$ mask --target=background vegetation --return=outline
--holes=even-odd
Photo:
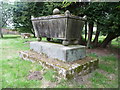
[[[75,15],[83,17],[84,16],[86,16],[87,19],[85,23],[85,28],[82,32],[86,35],[82,36],[81,34],[80,39],[80,44],[86,45],[89,48],[97,47],[101,47],[105,48],[112,40],[120,36],[120,21],[119,23],[120,17],[120,2],[104,2],[98,3],[94,2],[16,2],[13,4],[8,3],[11,5],[9,5],[7,4],[7,8],[5,10],[6,4],[6,3],[4,3],[2,4],[3,10],[3,22],[11,16],[13,19],[15,30],[22,32],[29,32],[35,35],[32,25],[31,20],[31,16],[37,17],[41,16],[52,15],[52,12],[54,8],[56,8],[60,9],[61,13],[64,13],[66,9],[67,10],[70,10],[71,13]],[[106,36],[106,37],[101,43],[99,40],[99,36],[102,35]],[[97,29],[93,34],[93,27],[96,26],[97,28]],[[95,36],[93,40],[92,39],[94,33],[95,35]],[[12,13],[12,14],[10,13],[11,11]],[[88,29],[87,27],[88,25]]]
[[[78,3],[72,2],[59,2],[55,3],[51,2],[20,2],[10,3],[0,2],[0,10],[2,14],[2,18],[0,18],[0,27],[5,28],[12,23],[14,24],[14,30],[16,30],[20,32],[27,32],[31,33],[35,36],[31,21],[31,16],[37,17],[42,16],[52,15],[52,12],[54,8],[59,8],[62,14],[67,10],[68,10],[74,15],[80,16],[82,17],[86,16],[87,19],[85,23],[85,28],[84,28],[80,37],[80,44],[85,45],[89,48],[97,48],[99,47],[104,48],[109,46],[113,49],[115,49],[119,50],[120,48],[120,42],[119,44],[120,38],[120,6],[120,2],[101,2],[103,3],[83,2]],[[56,74],[53,70],[49,69],[47,70],[38,64],[27,61],[22,61],[24,60],[20,59],[18,55],[20,50],[29,50],[29,42],[33,41],[37,41],[36,40],[35,38],[24,39],[20,38],[20,35],[2,35],[1,29],[0,31],[0,35],[3,39],[0,39],[0,47],[1,45],[0,50],[1,54],[0,59],[0,63],[3,63],[0,66],[2,69],[0,72],[0,81],[2,84],[1,88],[37,88],[44,87],[65,88],[117,88],[118,86],[118,60],[116,54],[110,53],[111,54],[99,55],[98,54],[91,52],[92,53],[87,53],[88,56],[96,57],[100,59],[99,69],[92,73],[87,76],[81,77],[79,77],[75,80],[68,80],[60,79],[56,78]],[[42,80],[28,80],[28,76],[30,72],[31,71],[44,71]],[[93,31],[93,27],[97,26],[97,31]],[[104,54],[104,50],[102,53]],[[13,19],[12,21],[10,20]]]

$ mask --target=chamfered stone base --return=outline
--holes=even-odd
[[[81,59],[85,57],[86,55],[86,51],[85,46],[78,45],[74,45],[64,46],[60,44],[58,44],[47,42],[31,42],[30,45],[30,49],[37,52],[38,53],[43,53],[47,55],[48,57],[58,59],[65,62],[69,62]]]
[[[83,75],[87,74],[91,72],[97,68],[98,68],[98,64],[99,60],[97,58],[87,57],[86,57],[81,60],[77,60],[72,62],[62,62],[62,61],[51,58],[49,58],[44,54],[40,54],[34,51],[30,50],[31,51],[20,51],[20,53],[19,54],[22,59],[32,61],[34,62],[35,61],[39,63],[45,67],[50,67],[58,71],[58,74],[62,77],[66,79],[68,79],[72,78],[77,75]]]

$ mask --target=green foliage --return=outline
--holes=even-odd
[[[118,8],[115,8],[120,4],[118,3],[107,3],[107,6],[106,4],[108,11],[106,13],[109,15],[106,15],[105,19],[102,20],[101,23],[102,26],[100,26],[104,29],[103,30],[102,29],[103,33],[113,33],[117,35],[120,35],[120,29],[119,31],[120,27],[119,28],[120,24],[120,21],[119,23],[120,17],[120,12]],[[110,8],[112,9],[109,9]]]
[[[20,35],[5,35],[4,39],[0,40],[1,44],[0,42],[0,46],[2,47],[1,53],[5,55],[0,55],[0,59],[4,58],[9,59],[7,58],[12,58],[18,56],[19,52],[19,51],[24,50],[29,50],[29,43],[26,42],[33,41],[37,40],[34,38],[24,39],[20,38]]]
[[[59,85],[55,88],[69,88],[69,86],[65,85]]]
[[[50,69],[49,70],[48,69],[44,75],[45,79],[49,81],[55,82],[55,78],[53,77],[55,74],[54,70]]]
[[[106,61],[117,61],[117,58],[113,55],[109,55],[107,56],[103,56],[99,59]]]
[[[114,88],[118,87],[118,84],[116,83],[118,83],[116,79],[115,80],[111,80],[106,76],[108,75],[104,73],[104,74],[96,71],[96,72],[93,73],[93,77],[90,78],[90,79],[92,82],[93,87],[96,88],[102,87],[107,88]]]
[[[120,40],[120,37],[117,38],[112,40],[112,44],[115,48],[119,48],[120,50],[120,42],[119,44]]]
[[[8,27],[6,26],[12,23],[12,18],[13,14],[12,16],[13,5],[9,3],[5,2],[0,2],[0,12],[1,10],[0,15],[0,26],[3,27]]]
[[[107,3],[109,2],[100,3],[96,2],[98,3],[94,2],[96,3],[88,3],[90,4],[86,3],[73,3],[76,4],[77,8],[73,10],[75,11],[73,12],[79,12],[79,14],[82,14],[87,16],[87,19],[89,23],[90,21],[98,23],[100,25],[99,30],[103,32],[104,34],[108,34],[110,32],[117,34],[120,34],[119,29],[120,29],[119,25],[120,27],[120,21],[119,23],[120,17],[120,13],[119,8],[116,8],[120,5],[119,4],[118,2],[114,3],[113,2]],[[80,4],[80,8],[78,7]]]
[[[98,56],[94,53],[89,53],[91,54],[87,54],[87,56],[96,57]]]
[[[91,22],[97,22],[95,23],[99,24],[99,30],[103,32],[102,34],[106,35],[107,34],[110,32],[112,32],[116,34],[119,34],[120,32],[119,33],[120,29],[119,31],[120,21],[119,23],[120,15],[119,6],[119,2],[113,3],[115,2],[109,2],[111,3],[105,2],[100,3],[98,2],[93,2],[95,3],[91,2],[92,3],[84,2],[76,2],[78,3],[71,2],[73,3],[67,2],[70,3],[66,8],[67,8],[73,13],[76,15],[84,16],[85,14],[87,17],[87,21],[89,22],[93,21]]]
[[[107,65],[105,64],[99,64],[99,68],[107,72],[111,73],[115,73],[116,72],[114,67],[110,65],[105,66]]]
[[[26,3],[24,2],[19,2],[17,3],[16,1],[15,6],[15,8],[13,10],[13,20],[15,28],[20,32],[27,32],[34,33],[32,30],[33,26],[32,28],[31,15],[32,15],[31,12],[32,14],[32,9],[29,9],[27,1]],[[33,4],[30,5],[34,8],[33,6],[35,5]]]
[[[87,21],[90,22],[88,23],[93,22],[97,24],[97,30],[101,32],[102,35],[110,35],[108,36],[111,37],[111,35],[108,34],[112,33],[113,35],[112,34],[113,38],[112,39],[116,38],[116,37],[120,36],[120,21],[119,23],[120,17],[120,12],[119,8],[120,2],[115,2],[117,3],[111,2],[89,2],[91,3],[85,2],[76,2],[78,3],[71,2],[73,3],[68,2],[68,4],[64,6],[68,9],[74,14],[80,16],[87,16]],[[105,44],[106,45],[102,47],[106,47],[108,43],[109,42],[104,42]],[[109,41],[111,41],[110,39]]]
[[[6,9],[3,8],[3,13],[7,13],[6,14],[2,16],[7,17],[2,20],[8,21],[8,18],[11,17],[12,14],[13,18],[14,25],[16,29],[17,30],[21,32],[29,32],[33,34],[34,34],[34,32],[31,20],[31,16],[37,17],[42,16],[52,15],[52,12],[54,8],[59,8],[61,12],[61,13],[65,13],[63,12],[68,9],[72,14],[80,16],[87,16],[87,21],[90,22],[94,22],[99,26],[98,29],[101,33],[103,35],[108,35],[109,33],[113,33],[117,38],[120,34],[120,21],[119,23],[120,18],[120,14],[119,7],[120,7],[119,2],[113,3],[115,2],[101,2],[103,3],[95,2],[77,2],[74,0],[72,1],[74,2],[68,2],[68,0],[64,0],[63,2],[16,2],[13,4],[6,4],[8,3],[3,4],[5,8],[8,7],[10,8]],[[11,9],[14,12],[12,13],[11,14]],[[92,49],[94,45],[91,45],[91,47]],[[9,7],[13,6],[12,7],[12,8]]]
[[[2,65],[0,64],[1,65],[0,68],[2,68],[2,75],[0,75],[2,79],[2,88],[29,88],[27,87],[34,88],[32,87],[37,88],[35,87],[40,88],[41,86],[41,81],[29,80],[27,80],[27,77],[29,73],[29,71],[37,71],[42,69],[42,68],[38,63],[34,63],[34,65],[32,62],[26,61],[23,60],[18,57],[19,51],[24,50],[28,50],[29,48],[29,43],[24,43],[28,41],[28,42],[32,40],[33,41],[35,41],[35,38],[25,39],[21,39],[19,35],[5,35],[4,39],[1,39],[0,41],[3,43],[0,43],[0,46],[2,46],[2,51],[0,51],[2,53],[2,57],[0,54],[0,63],[2,63]]]
[[[14,25],[17,30],[21,32],[27,32],[34,33],[34,32],[31,20],[31,16],[38,17],[43,16],[52,15],[52,13],[53,9],[57,7],[58,8],[60,8],[62,4],[61,3],[61,2],[56,3],[48,2],[17,2],[19,3],[15,3],[15,8],[13,10],[13,14],[14,18],[13,16]]]
[[[95,88],[98,88],[99,86],[106,87],[107,85],[107,81],[108,81],[107,77],[102,74],[98,72],[97,72],[92,73],[94,74],[92,78],[91,79],[92,82]]]
[[[112,73],[116,73],[118,68],[117,67],[117,62],[118,64],[117,60],[119,60],[113,55],[106,55],[108,56],[104,56],[100,57],[100,61],[103,63],[99,64],[99,68],[107,72]],[[107,65],[106,66],[106,64],[107,64]]]
[[[40,88],[41,84],[41,81],[37,81],[33,80],[29,81],[31,80],[27,80],[27,77],[29,73],[29,69],[30,70],[36,67],[37,65],[39,68],[39,64],[34,64],[34,66],[31,62],[27,61],[24,61],[18,58],[14,58],[10,59],[4,60],[2,62],[2,67],[4,67],[2,71],[3,71],[2,76],[2,83],[3,81],[2,86],[4,88],[27,88],[28,86],[32,88],[33,86],[35,89],[36,85],[37,87],[39,86]]]

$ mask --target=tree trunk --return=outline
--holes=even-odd
[[[82,34],[82,31],[80,31],[79,43],[79,44],[84,45],[87,43],[83,40]]]
[[[34,39],[35,37],[35,33],[32,32]]]
[[[116,35],[113,33],[109,33],[100,46],[100,47],[105,48],[109,43],[110,42],[114,39],[118,37],[120,35]]]
[[[86,45],[86,41],[84,41],[82,35],[80,35],[79,44],[82,45]]]
[[[94,24],[93,22],[89,22],[89,24],[87,25],[89,25],[88,38],[87,44],[87,48],[90,48],[91,44],[92,36],[93,32],[93,28]]]
[[[35,33],[33,29],[31,29],[32,33],[34,36],[35,38]]]
[[[85,21],[85,40],[86,42],[87,34],[87,21]]]
[[[93,41],[95,47],[96,45],[97,47],[98,42],[98,38],[100,33],[98,23],[97,25],[97,29],[95,37]]]
[[[3,38],[2,29],[0,27],[0,38]]]
[[[108,43],[109,47],[111,47],[112,43],[112,40]]]

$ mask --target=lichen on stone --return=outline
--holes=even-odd
[[[29,52],[25,51],[27,52],[21,52],[19,53],[21,58],[23,58],[25,60],[33,61],[37,62],[42,65],[42,66],[48,68],[46,67],[51,68],[57,71],[58,71],[58,75],[62,76],[61,77],[69,79],[74,77],[76,75],[83,75],[87,74],[91,72],[97,68],[98,68],[98,66],[99,60],[96,58],[86,57],[85,59],[76,61],[76,62],[69,63],[65,62],[62,62],[58,60],[50,59],[52,58],[47,58],[44,54],[40,54],[33,51],[27,51]]]

